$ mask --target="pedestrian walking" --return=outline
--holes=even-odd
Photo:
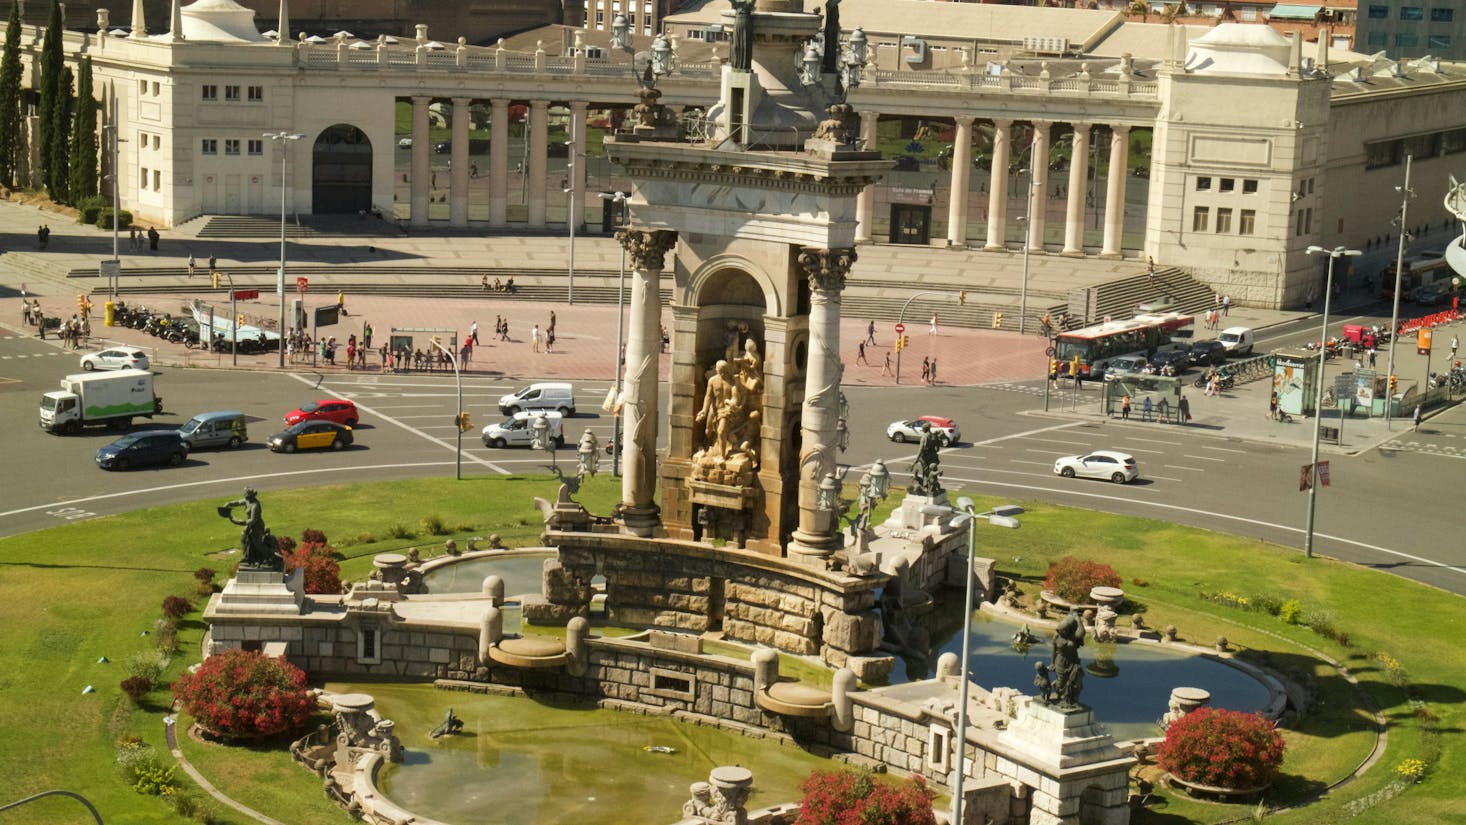
[[[874,337],[876,326],[874,320],[871,320],[868,325],[866,343],[872,346],[876,346],[877,344]]]
[[[1142,402],[1142,420],[1148,422],[1153,421],[1153,403],[1150,396],[1146,396]]]
[[[209,265],[209,269],[211,274],[217,270],[217,255],[211,254],[208,261]]]
[[[373,333],[373,328],[369,322],[364,322],[363,326],[362,345],[364,349],[370,349],[372,345]]]
[[[553,349],[556,337],[553,327],[552,327],[546,331],[545,339],[546,345],[546,353],[553,353]]]
[[[1418,402],[1414,409],[1412,418],[1413,422],[1413,431],[1418,432],[1422,417],[1422,407]]]
[[[1153,257],[1148,256],[1147,265],[1147,275],[1150,283],[1153,287],[1157,284],[1156,280],[1155,263]]]
[[[1178,403],[1178,423],[1183,425],[1191,421],[1189,402],[1183,393]]]
[[[336,298],[336,307],[341,316],[345,316],[349,315],[344,304],[344,291],[338,290]]]
[[[478,325],[476,320],[471,323],[469,340],[475,345],[479,345],[478,332]]]
[[[150,226],[147,231],[147,235],[150,251],[156,252],[158,249],[160,235],[156,228]]]
[[[1375,369],[1376,365],[1377,351],[1374,347],[1370,347],[1367,352],[1368,364],[1371,369]]]
[[[532,351],[536,353],[540,351],[540,330],[538,324],[534,324],[532,328],[531,336],[532,344]]]
[[[891,354],[889,350],[885,356],[885,357],[882,375],[893,375]]]
[[[931,316],[929,334],[934,336],[938,334],[938,315],[936,312]]]
[[[549,321],[547,329],[547,333],[552,333],[555,331],[557,322],[556,313],[552,310],[549,316]]]
[[[460,365],[462,369],[466,369],[471,362],[473,347],[473,341],[469,338],[464,344],[460,352]]]
[[[921,373],[921,378],[924,383],[929,383],[930,379],[930,357],[923,358]]]
[[[858,346],[858,352],[857,363],[866,364],[868,365],[865,348],[866,348],[866,343],[862,340]]]
[[[1130,415],[1132,401],[1130,395],[1127,394],[1123,396],[1121,403],[1121,420],[1128,420]]]
[[[937,358],[933,357],[931,361],[929,379],[929,383],[934,385],[937,381]]]
[[[1454,360],[1456,356],[1459,345],[1459,338],[1454,334],[1450,343],[1450,358]]]
[[[1229,312],[1231,304],[1230,295],[1223,295],[1222,300],[1222,316],[1225,317],[1229,316]]]
[[[508,320],[506,319],[502,322],[502,326],[500,340],[506,342],[512,342],[510,335],[510,329]]]
[[[190,252],[187,263],[187,268],[188,276],[191,277],[195,276],[196,262],[194,255]]]

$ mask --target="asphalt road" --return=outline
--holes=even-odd
[[[452,474],[454,467],[456,393],[451,376],[352,374],[330,376],[199,370],[161,370],[155,383],[167,410],[154,423],[175,427],[197,412],[235,408],[249,415],[251,443],[239,451],[199,451],[182,467],[106,473],[94,465],[95,450],[117,436],[103,427],[64,437],[47,434],[36,425],[38,397],[64,374],[78,371],[76,357],[32,338],[0,337],[0,414],[9,425],[0,429],[0,452],[9,468],[0,505],[0,535],[11,535],[65,522],[174,502],[233,498],[246,483],[265,491],[313,484]],[[847,496],[867,464],[880,457],[899,478],[905,475],[916,447],[885,440],[887,422],[920,413],[953,416],[963,429],[962,443],[942,453],[947,485],[1020,500],[1031,499],[1154,518],[1244,535],[1301,548],[1307,497],[1297,490],[1299,466],[1310,459],[1303,447],[1245,441],[1192,428],[1043,415],[1036,385],[980,388],[918,387],[845,389],[852,407]],[[1433,418],[1420,433],[1403,432],[1383,449],[1333,458],[1336,484],[1318,495],[1316,551],[1466,594],[1466,554],[1453,513],[1466,472],[1466,411],[1458,408]],[[338,395],[354,399],[363,410],[355,447],[342,452],[271,453],[263,445],[286,411],[306,401]],[[485,449],[476,431],[498,417],[496,398],[525,384],[476,376],[464,381],[464,396],[475,430],[464,434],[464,475],[548,472],[544,457],[525,449]],[[1131,485],[1055,477],[1053,459],[1098,448],[1122,449],[1138,457],[1143,479]],[[562,465],[574,466],[574,443],[587,427],[604,442],[612,422],[598,411],[609,381],[577,383],[578,416],[566,422],[567,447],[558,454]]]

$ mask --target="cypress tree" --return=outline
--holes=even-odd
[[[69,191],[73,204],[98,193],[98,149],[97,126],[99,106],[94,97],[91,57],[84,57],[80,63],[74,118],[72,122]]]
[[[20,50],[21,21],[18,0],[13,0],[8,20],[3,50],[0,54],[0,184],[14,188],[16,161],[21,143],[20,88],[22,73]]]
[[[69,67],[63,65],[58,86],[58,94],[52,112],[50,159],[47,183],[51,199],[57,203],[68,204],[73,203],[69,190],[69,169],[70,139],[72,119],[73,73]]]
[[[38,158],[41,168],[40,181],[49,186],[53,180],[49,165],[54,158],[52,147],[54,138],[55,113],[64,63],[62,20],[60,4],[53,0],[49,22],[44,37],[39,69],[40,97]]]

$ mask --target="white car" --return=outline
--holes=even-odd
[[[149,358],[142,350],[127,348],[114,348],[84,355],[80,359],[80,366],[86,371],[132,369],[147,370],[150,366]]]
[[[920,442],[923,425],[929,425],[943,448],[960,442],[960,430],[952,419],[938,416],[921,416],[913,419],[893,421],[887,428],[886,436],[895,443]]]
[[[405,148],[411,147],[413,143],[413,139],[410,137],[403,137],[398,142],[398,146]]]
[[[1070,456],[1057,459],[1054,466],[1054,473],[1065,478],[1080,477],[1108,480],[1117,483],[1127,483],[1138,479],[1138,466],[1134,457],[1128,454],[1106,450],[1099,450],[1084,455]]]

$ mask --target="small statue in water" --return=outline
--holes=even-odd
[[[436,739],[444,736],[457,734],[461,732],[465,723],[455,715],[451,706],[447,711],[442,722],[430,732],[430,738]]]

